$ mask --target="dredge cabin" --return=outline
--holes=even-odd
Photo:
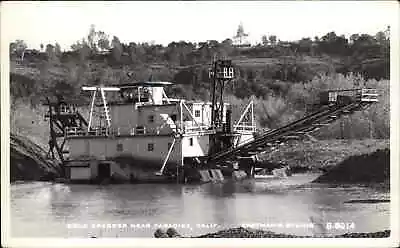
[[[215,135],[217,131],[212,125],[212,102],[199,102],[168,98],[163,88],[173,83],[166,82],[141,82],[115,87],[83,87],[82,90],[92,92],[89,118],[87,127],[78,126],[66,128],[65,140],[69,148],[69,156],[65,163],[66,177],[72,181],[99,181],[109,178],[124,180],[138,180],[145,181],[158,180],[163,175],[179,174],[184,165],[192,164],[200,158],[208,155],[210,151],[210,135]],[[251,140],[256,129],[254,117],[244,119],[245,115],[253,114],[252,101],[244,112],[241,119],[233,128],[236,132],[233,138],[234,144],[238,145],[246,141]],[[229,104],[224,103],[222,110],[223,116],[222,121],[226,128],[231,128]],[[214,176],[221,178],[221,171],[216,171]],[[115,94],[109,99],[115,99],[107,101],[106,95]]]

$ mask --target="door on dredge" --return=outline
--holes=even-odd
[[[101,181],[105,179],[109,179],[111,176],[111,171],[110,164],[108,163],[100,163],[98,166],[98,179]]]

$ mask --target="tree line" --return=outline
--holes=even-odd
[[[369,78],[389,78],[390,40],[390,31],[389,27],[384,31],[380,31],[376,35],[362,34],[354,34],[347,38],[343,35],[338,35],[334,32],[330,32],[321,37],[307,37],[297,41],[282,41],[275,35],[262,35],[260,43],[249,47],[241,47],[243,38],[247,36],[241,24],[238,28],[237,33],[232,39],[228,38],[220,42],[216,40],[210,40],[203,42],[195,43],[183,41],[172,42],[165,46],[148,42],[140,43],[131,42],[123,44],[117,36],[111,37],[103,31],[97,30],[92,24],[87,36],[71,45],[71,51],[62,52],[58,43],[54,44],[40,45],[48,60],[65,62],[77,60],[82,63],[88,60],[96,60],[105,61],[109,66],[116,67],[127,65],[132,65],[156,63],[167,63],[173,66],[188,66],[207,63],[215,56],[238,57],[243,56],[253,58],[266,57],[264,58],[287,56],[299,57],[304,56],[320,57],[325,56],[340,60],[336,68],[339,73],[358,72]],[[11,53],[23,58],[27,47],[25,42],[20,39],[10,44]],[[32,50],[36,55],[39,51]],[[234,42],[239,39],[239,44]]]

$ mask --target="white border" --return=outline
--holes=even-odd
[[[2,244],[7,247],[68,247],[75,246],[79,247],[83,246],[88,247],[114,247],[118,246],[123,247],[152,247],[156,246],[173,247],[185,247],[189,246],[196,247],[210,246],[219,247],[247,247],[284,246],[311,247],[331,246],[338,247],[396,247],[400,246],[399,239],[399,171],[398,164],[400,151],[398,143],[399,133],[399,123],[397,120],[399,108],[399,85],[400,81],[399,72],[399,56],[400,52],[399,47],[399,5],[396,1],[392,1],[393,5],[393,11],[387,14],[392,16],[391,29],[391,64],[390,68],[391,74],[390,102],[391,116],[390,129],[391,135],[390,140],[391,150],[390,154],[391,172],[391,237],[379,239],[365,238],[346,238],[300,239],[296,238],[292,239],[185,239],[163,239],[147,238],[129,239],[125,238],[111,239],[41,239],[37,238],[29,239],[18,239],[10,237],[10,220],[9,215],[10,211],[9,196],[9,160],[10,156],[9,143],[9,118],[4,118],[9,116],[9,68],[7,28],[12,28],[12,23],[7,23],[0,8],[1,40],[1,114],[2,118],[1,123],[1,193],[1,236]]]

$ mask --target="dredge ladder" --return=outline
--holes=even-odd
[[[374,89],[354,89],[350,90],[338,90],[325,92],[328,100],[316,111],[302,118],[282,127],[265,132],[256,138],[236,147],[229,148],[220,152],[208,156],[208,162],[215,162],[232,159],[241,156],[249,156],[255,154],[284,141],[292,139],[297,139],[301,136],[317,130],[322,126],[328,125],[342,116],[351,114],[355,111],[363,109],[378,101],[378,95]]]

